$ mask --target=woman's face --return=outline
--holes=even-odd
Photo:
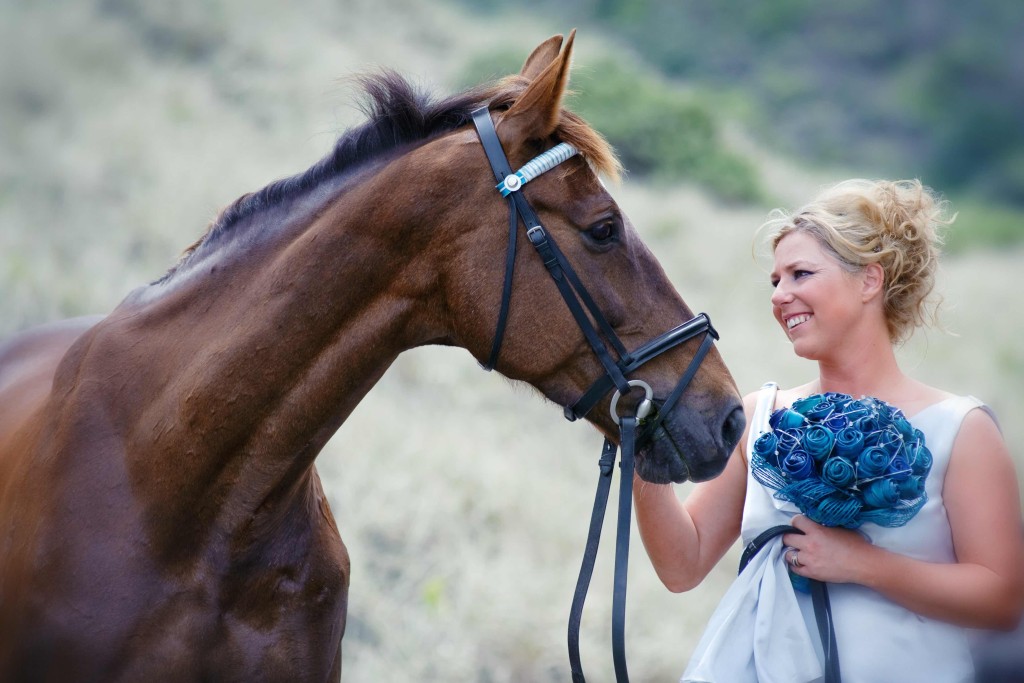
[[[848,332],[863,312],[862,284],[861,278],[844,270],[834,256],[823,248],[816,237],[807,232],[795,231],[783,237],[774,251],[774,266],[770,276],[774,289],[771,299],[774,316],[793,344],[795,353],[804,358],[819,360],[839,350],[844,342],[852,338]]]

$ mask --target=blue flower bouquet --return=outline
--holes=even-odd
[[[752,473],[756,480],[773,491],[776,498],[794,503],[809,518],[822,525],[857,528],[867,521],[886,527],[898,527],[907,523],[927,501],[924,483],[933,462],[921,431],[912,427],[901,411],[880,400],[869,397],[855,399],[848,395],[829,392],[798,400],[790,407],[774,411],[769,420],[771,431],[765,432],[755,441],[751,462]]]

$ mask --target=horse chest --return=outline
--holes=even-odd
[[[120,529],[107,538],[134,538],[133,543],[83,543],[47,544],[46,562],[6,604],[17,611],[19,620],[0,627],[5,642],[0,649],[0,680],[20,680],[42,675],[44,680],[151,681],[336,681],[347,593],[348,559],[333,525],[310,522],[298,536],[273,538],[232,560],[229,544],[210,542],[186,561],[166,562],[140,531],[145,525],[128,523],[135,533]]]

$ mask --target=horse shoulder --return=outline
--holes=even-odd
[[[73,344],[102,318],[97,316],[70,319],[28,329],[0,343],[0,427],[0,478],[3,471],[2,464],[12,449],[11,445],[17,433],[30,426],[34,419],[39,419],[53,386],[53,380],[59,364]]]

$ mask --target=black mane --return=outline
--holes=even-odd
[[[367,118],[366,122],[346,131],[336,143],[332,152],[302,173],[276,181],[257,191],[242,196],[224,210],[211,225],[204,236],[185,252],[181,261],[163,279],[173,274],[198,248],[211,245],[231,233],[232,229],[248,217],[293,198],[342,173],[408,144],[425,141],[437,135],[451,131],[471,122],[471,112],[492,100],[500,91],[493,86],[480,86],[443,99],[437,99],[417,88],[397,72],[383,70],[377,73],[357,78],[364,95],[359,106]]]

